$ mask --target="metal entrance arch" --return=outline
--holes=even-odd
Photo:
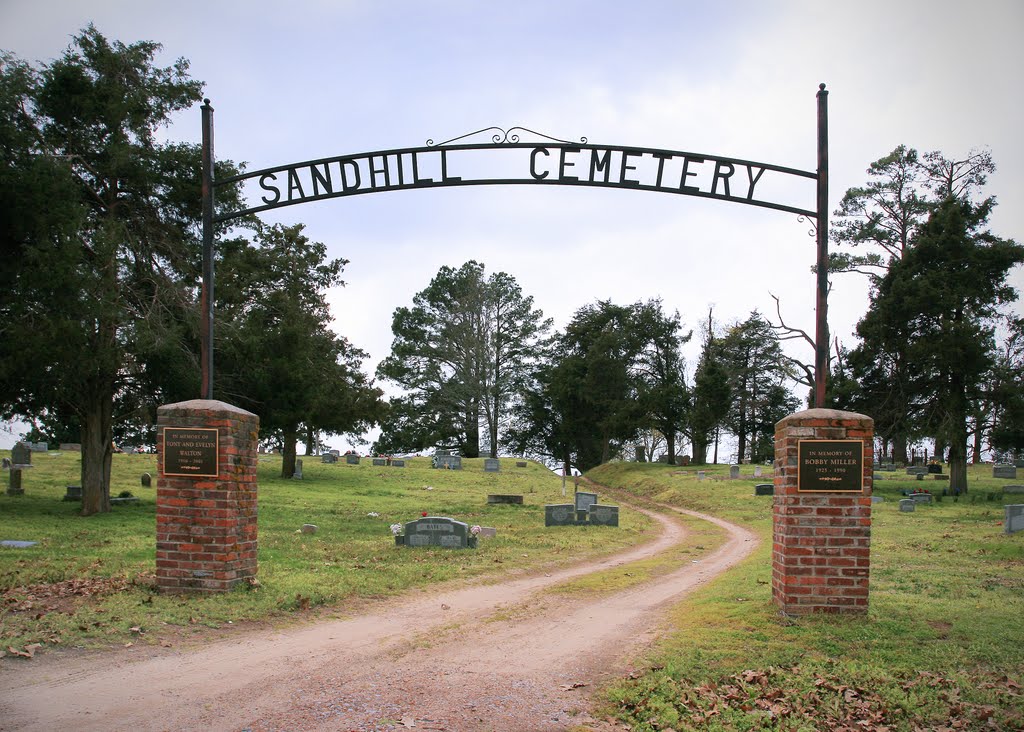
[[[823,407],[828,367],[827,284],[828,256],[828,163],[827,92],[823,83],[817,93],[817,171],[811,171],[714,155],[640,147],[592,144],[584,137],[578,142],[557,139],[518,126],[507,130],[492,127],[438,143],[428,140],[425,146],[376,151],[318,159],[257,170],[221,180],[213,179],[213,109],[207,98],[202,107],[203,272],[201,337],[202,399],[212,399],[213,367],[213,225],[250,214],[311,201],[398,190],[475,185],[568,185],[641,190],[724,200],[797,214],[816,223],[817,259],[815,386],[815,407]],[[761,196],[762,184],[773,179],[810,179],[816,181],[816,199],[814,208]],[[217,216],[213,215],[215,188],[233,183],[252,186],[256,200],[242,209]],[[493,168],[474,168],[475,157],[486,158]],[[466,141],[481,135],[491,137],[488,143]],[[522,141],[523,133],[536,138],[534,142]],[[498,175],[488,175],[487,170],[502,170]]]

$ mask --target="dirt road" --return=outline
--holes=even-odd
[[[279,631],[263,630],[189,650],[150,649],[147,657],[127,652],[80,656],[46,656],[5,671],[0,692],[0,730],[252,730],[420,730],[530,732],[565,730],[585,722],[600,728],[588,715],[588,690],[624,668],[625,660],[660,632],[665,609],[687,592],[744,558],[757,545],[753,533],[710,516],[685,512],[725,527],[730,538],[720,549],[651,583],[597,599],[581,600],[543,590],[571,578],[654,556],[682,540],[683,528],[674,518],[651,514],[663,527],[657,540],[606,559],[552,572],[488,585],[453,587],[415,594],[358,617]]]

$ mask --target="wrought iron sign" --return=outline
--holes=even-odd
[[[203,106],[203,219],[204,241],[202,340],[203,398],[212,399],[213,287],[213,224],[277,208],[318,200],[379,192],[454,186],[493,185],[544,185],[587,186],[661,192],[729,201],[792,213],[816,222],[817,253],[816,406],[823,406],[828,362],[827,297],[827,197],[828,191],[827,92],[823,83],[818,90],[818,167],[811,171],[708,154],[625,146],[592,144],[585,137],[576,142],[550,137],[519,126],[506,130],[495,126],[437,143],[429,139],[424,146],[343,155],[261,169],[216,181],[213,176],[213,109],[207,99]],[[240,183],[246,203],[242,209],[217,215],[213,213],[215,187]],[[816,186],[816,193],[804,195],[793,182]],[[815,207],[800,200],[814,198]],[[489,141],[470,140],[489,136]]]
[[[241,183],[248,204],[245,208],[214,218],[219,221],[304,202],[369,193],[434,187],[513,184],[590,186],[652,191],[719,199],[780,210],[811,217],[817,216],[812,207],[785,200],[770,200],[762,191],[795,178],[804,183],[817,180],[817,173],[768,164],[704,154],[657,149],[589,144],[585,137],[577,143],[557,139],[519,127],[508,130],[492,127],[437,144],[428,139],[426,146],[344,155],[263,169],[216,181],[215,185]],[[463,141],[482,135],[490,135],[490,142],[476,143]],[[521,140],[524,134],[537,138],[533,143]]]

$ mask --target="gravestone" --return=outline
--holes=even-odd
[[[349,453],[345,455],[346,464],[351,465],[360,465],[360,456],[353,453]]]
[[[661,464],[668,464],[670,463],[669,456],[666,454],[658,457],[658,462]]]
[[[48,452],[48,443],[44,442],[37,442],[35,443],[27,443],[30,445],[32,452]]]
[[[328,451],[328,452],[336,458],[341,456],[340,450],[336,449],[332,449]]]
[[[31,464],[31,449],[28,443],[19,442],[14,445],[11,451],[11,459],[14,466],[25,466]]]
[[[911,466],[906,468],[906,475],[911,475],[915,476],[927,471],[926,470],[928,469],[915,466]]]
[[[8,488],[6,492],[8,496],[24,495],[24,490],[22,486],[22,469],[16,466],[11,468],[8,474],[9,478]]]
[[[899,502],[899,508],[900,512],[914,512],[916,505],[916,501],[912,499],[901,499]]]
[[[738,479],[740,475],[740,469],[739,465],[730,465],[729,479]]]
[[[82,487],[78,485],[66,485],[66,493],[62,500],[65,501],[82,501]]]
[[[338,461],[338,457],[332,453],[328,452],[321,455],[321,462],[324,464],[336,464]]]
[[[586,492],[575,492],[575,507],[577,511],[587,511],[591,505],[597,504],[598,500],[598,496],[596,493]]]
[[[462,470],[461,456],[449,454],[448,451],[439,451],[432,457],[432,467],[441,469]]]
[[[545,506],[545,526],[568,526],[576,524],[576,507],[572,504],[554,504]]]
[[[38,542],[34,541],[6,540],[0,541],[0,546],[7,548],[29,548],[38,544]]]
[[[758,478],[762,477],[762,466],[758,465],[754,467],[754,478]]]
[[[1020,468],[1024,468],[1024,458],[1019,458],[1014,461],[1014,463],[1015,467]]]
[[[942,466],[937,463],[931,463],[927,466],[927,470],[929,474],[942,474]]]
[[[11,469],[12,465],[11,460],[7,457],[3,457],[0,461],[0,466],[3,470],[7,470]]]
[[[1008,485],[1003,487],[1004,494],[1024,494],[1024,485]]]
[[[764,483],[755,485],[754,496],[769,496],[774,495],[774,483]]]
[[[702,481],[704,480],[706,476],[706,472],[704,471],[698,471],[697,475],[698,477],[698,481]]]
[[[872,504],[884,502],[886,497],[882,496],[872,496],[871,499]]]
[[[372,466],[377,467],[387,466],[387,460],[384,458],[372,458]]]
[[[309,523],[301,525],[300,532],[304,534],[315,534],[318,530],[318,526],[314,524],[307,524]]]
[[[493,504],[523,505],[523,496],[514,494],[492,494],[487,496],[487,504]]]
[[[619,526],[619,507],[615,506],[598,504],[590,504],[588,511],[588,523],[592,525],[611,526]]]
[[[993,468],[993,478],[1010,479],[1016,479],[1016,465],[995,465]]]
[[[77,452],[81,451],[81,443],[59,443],[59,451]]]
[[[406,467],[406,461],[403,459],[391,459],[391,467],[402,468]]]
[[[484,472],[500,472],[500,460],[495,458],[484,458]]]
[[[875,472],[874,471],[872,477],[873,481],[879,481],[884,479],[881,473]]]
[[[680,459],[679,465],[685,467],[690,465],[691,459],[691,455],[683,455]]]
[[[495,538],[497,535],[497,531],[495,527],[481,527],[479,534],[479,537],[486,538]]]
[[[1011,504],[1004,506],[1005,515],[1004,520],[1004,533],[1009,534],[1024,530],[1024,504]]]
[[[404,544],[411,547],[424,546],[434,546],[453,549],[475,547],[475,537],[470,537],[468,524],[446,517],[426,517],[406,523],[404,529]]]
[[[528,465],[526,461],[517,461],[516,463],[516,467],[519,468],[524,468]]]
[[[300,480],[303,479],[302,470],[302,459],[295,459],[295,466],[292,478]]]
[[[912,493],[909,497],[913,500],[918,503],[932,503],[932,495],[928,493]]]
[[[151,487],[152,477],[148,472],[142,474],[140,478],[140,483],[142,487]]]

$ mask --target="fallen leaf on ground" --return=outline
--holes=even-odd
[[[585,687],[589,684],[582,682],[572,682],[574,683],[560,685],[560,688],[564,690],[570,690]]]

